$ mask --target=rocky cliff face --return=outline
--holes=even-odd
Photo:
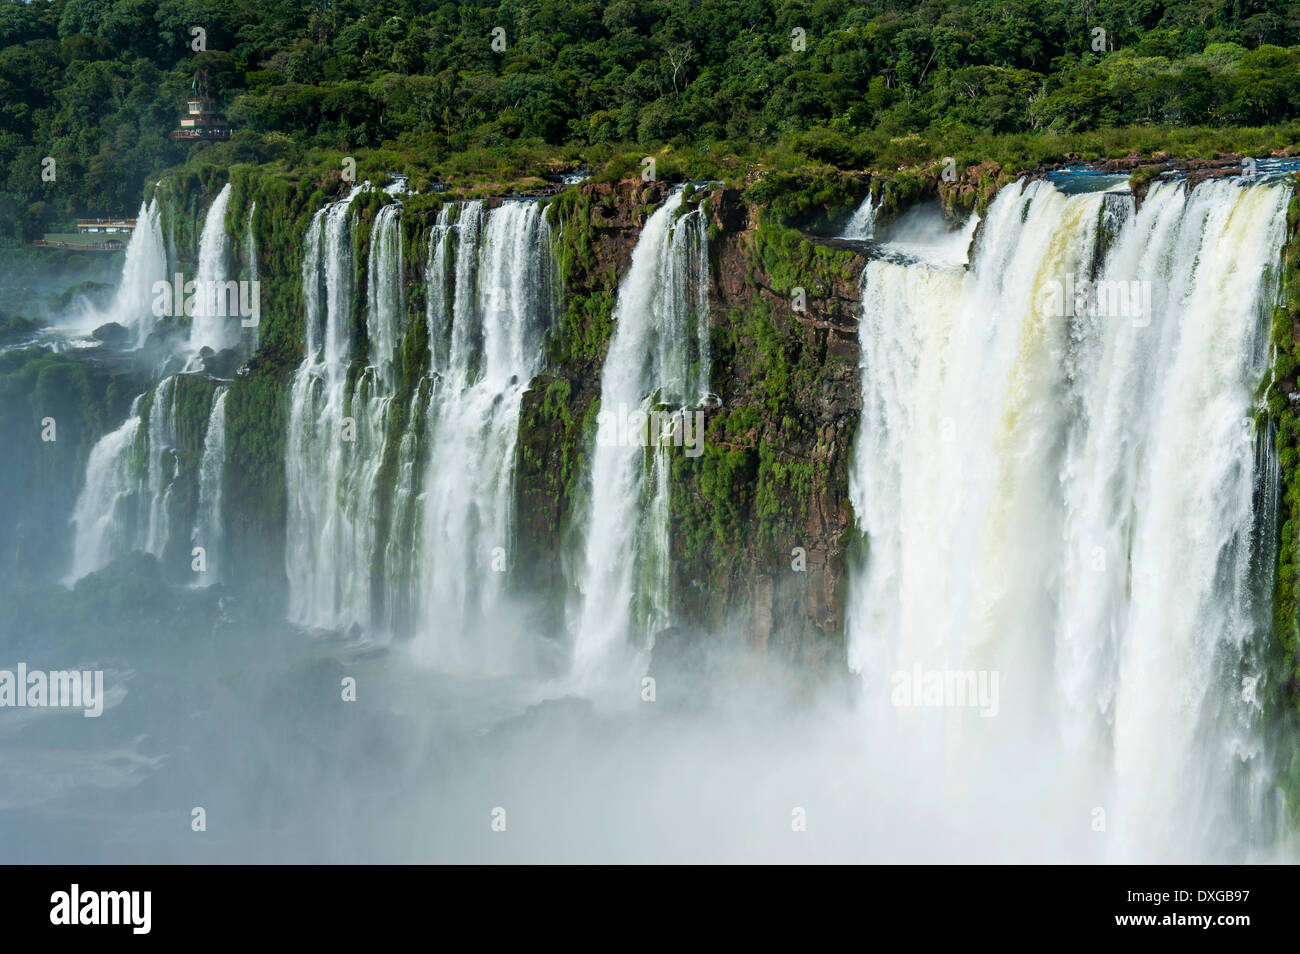
[[[842,589],[852,524],[846,478],[860,404],[856,328],[857,280],[865,261],[857,251],[815,244],[793,230],[759,224],[757,212],[736,190],[701,189],[687,201],[705,203],[709,224],[712,384],[719,406],[705,409],[705,444],[699,457],[674,456],[671,510],[674,629],[657,642],[661,653],[701,638],[727,635],[804,663],[829,664],[842,658]],[[561,559],[581,492],[599,394],[599,370],[609,332],[609,311],[644,220],[668,187],[625,181],[614,186],[590,184],[556,205],[564,239],[561,262],[567,304],[559,342],[547,373],[535,381],[523,403],[517,474],[521,557],[516,581],[541,594],[562,595]]]
[[[620,278],[625,274],[649,208],[661,201],[669,190],[661,184],[628,180],[613,186],[587,184],[556,199],[549,214],[558,230],[564,299],[561,320],[548,355],[547,370],[535,380],[522,401],[516,464],[518,550],[513,582],[516,589],[537,596],[545,619],[544,631],[561,632],[566,580],[563,562],[570,549],[575,511],[584,498],[582,490],[600,393],[600,370],[612,327],[610,318]]]

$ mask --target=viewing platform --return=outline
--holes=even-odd
[[[130,237],[120,234],[112,236],[102,234],[78,233],[46,233],[43,238],[34,242],[34,246],[40,248],[52,248],[76,251],[99,252],[115,252],[125,249]]]
[[[137,219],[118,217],[114,218],[86,218],[76,220],[77,231],[46,233],[43,238],[34,242],[36,248],[55,248],[75,251],[112,252],[123,250],[127,245],[136,225]]]

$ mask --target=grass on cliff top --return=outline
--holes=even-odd
[[[385,143],[382,148],[354,151],[356,181],[388,182],[387,172],[407,174],[411,188],[426,193],[435,182],[445,184],[449,196],[499,195],[531,191],[551,183],[557,174],[585,168],[598,182],[641,177],[645,157],[654,157],[656,178],[664,181],[717,180],[742,189],[771,173],[812,174],[834,170],[852,170],[885,174],[954,158],[960,168],[990,162],[1016,172],[1059,161],[1100,161],[1134,154],[1206,159],[1225,154],[1265,155],[1278,150],[1300,153],[1300,121],[1270,127],[1230,128],[1163,126],[1130,126],[1071,133],[1042,132],[989,135],[959,124],[935,125],[923,132],[894,137],[880,131],[846,132],[826,126],[791,135],[771,147],[740,141],[634,143],[554,146],[538,140],[521,140],[509,145],[448,152],[435,144]],[[229,142],[198,145],[181,168],[191,172],[243,164],[263,165],[292,180],[308,179],[318,188],[338,187],[344,167],[345,154],[303,146],[284,134],[242,131]]]

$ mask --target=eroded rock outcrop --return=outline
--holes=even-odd
[[[858,281],[865,259],[860,251],[822,246],[789,229],[765,225],[737,190],[700,187],[686,201],[705,204],[709,225],[712,384],[717,406],[705,407],[705,444],[699,456],[674,455],[671,508],[673,637],[660,651],[701,639],[734,638],[806,663],[833,663],[842,659],[842,589],[852,517],[847,490],[847,470],[860,407],[856,340]],[[535,380],[523,402],[517,474],[520,542],[519,583],[553,597],[541,602],[563,606],[562,561],[584,492],[586,465],[600,390],[598,374],[609,335],[609,313],[644,219],[668,193],[667,186],[630,181],[612,185],[589,184],[558,203],[566,309],[547,373]]]

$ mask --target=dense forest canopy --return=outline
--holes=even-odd
[[[3,0],[0,5],[0,229],[10,242],[76,215],[133,212],[146,179],[203,147],[171,140],[195,70],[206,70],[215,96],[238,130],[229,150],[232,160],[263,161],[303,148],[362,150],[387,146],[418,152],[427,159],[537,144],[598,151],[620,144],[798,143],[819,160],[847,166],[871,157],[852,145],[863,133],[900,137],[1083,131],[1114,126],[1265,126],[1300,116],[1300,3],[1240,0],[927,0],[912,4],[887,0],[616,0],[612,2],[375,0]],[[57,160],[55,183],[41,179],[45,156]]]

